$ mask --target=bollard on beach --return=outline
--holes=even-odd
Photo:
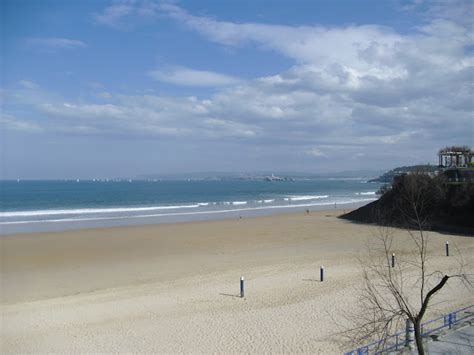
[[[449,256],[449,243],[450,242],[446,241],[445,248],[446,252],[446,256]]]
[[[324,280],[324,266],[321,265],[320,268],[320,281],[323,282]]]
[[[394,268],[395,266],[395,253],[392,253],[391,263],[391,267]]]
[[[243,275],[240,279],[240,297],[243,298],[244,298],[244,279]]]
[[[408,319],[406,319],[405,336],[405,346],[409,348],[411,348],[411,344],[413,341],[413,331],[414,333],[413,323]]]

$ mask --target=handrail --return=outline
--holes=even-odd
[[[381,354],[392,351],[397,351],[412,342],[413,337],[407,338],[407,334],[410,335],[413,331],[412,327],[407,330],[399,332],[379,340],[344,353],[346,355],[363,355],[371,353],[377,354]],[[474,316],[474,304],[469,306],[468,306],[446,314],[421,324],[422,337],[426,337],[434,332],[447,327],[450,329],[456,324],[466,319]],[[384,346],[380,349],[381,344],[388,344],[392,338],[395,338],[395,342],[387,346]],[[441,325],[432,329],[430,325],[442,321]]]

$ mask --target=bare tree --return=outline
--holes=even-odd
[[[397,196],[397,200],[393,200],[389,211],[381,209],[377,210],[381,222],[394,221],[392,216],[385,216],[389,213],[398,212],[397,223],[407,226],[408,242],[404,250],[398,250],[396,263],[393,264],[392,256],[395,241],[392,227],[381,226],[376,240],[368,246],[368,258],[361,260],[363,283],[359,298],[360,312],[348,316],[353,326],[342,333],[350,338],[353,343],[362,344],[374,340],[380,340],[379,346],[384,347],[383,339],[403,328],[407,320],[413,324],[415,342],[419,354],[424,354],[421,325],[424,317],[435,295],[454,277],[466,285],[472,286],[465,271],[464,263],[461,256],[457,261],[455,270],[441,270],[430,263],[429,254],[430,239],[426,228],[428,227],[433,203],[433,190],[437,187],[430,186],[429,177],[416,175],[406,177],[392,188],[398,189],[392,194]]]

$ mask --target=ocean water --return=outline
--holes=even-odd
[[[24,232],[49,231],[123,225],[234,218],[310,209],[341,208],[361,205],[375,200],[379,184],[367,183],[365,179],[338,179],[316,179],[296,181],[256,181],[242,180],[218,181],[0,181],[0,234],[10,234]]]

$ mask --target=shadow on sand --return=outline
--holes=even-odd
[[[233,294],[219,293],[219,295],[224,296],[232,297],[237,298],[241,298],[240,294]]]

